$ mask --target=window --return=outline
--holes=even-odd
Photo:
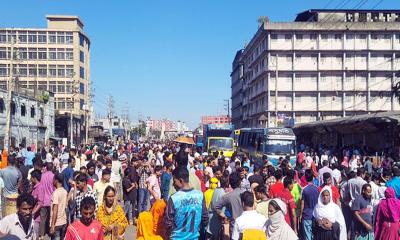
[[[85,103],[84,99],[80,99],[80,110],[83,110],[83,105],[84,107]]]
[[[327,79],[327,76],[325,75],[321,75],[320,78],[320,83],[325,83]]]
[[[327,40],[328,38],[328,34],[322,34],[321,37],[322,40]]]
[[[30,110],[30,116],[31,118],[35,118],[35,113],[36,115],[35,111],[35,107],[33,105]]]
[[[277,40],[278,38],[277,34],[271,34],[270,37],[272,40]]]
[[[320,98],[320,103],[325,103],[327,98],[325,95],[321,95]]]
[[[47,37],[45,32],[39,32],[38,37],[38,43],[46,43],[47,41]]]
[[[81,34],[79,34],[79,40],[80,46],[82,46],[83,48],[84,44],[84,36]]]
[[[57,41],[56,33],[54,32],[49,32],[49,43],[56,43]]]
[[[37,33],[35,32],[29,32],[28,35],[28,42],[31,43],[37,43]]]
[[[7,59],[7,48],[0,48],[0,59]]]
[[[310,34],[310,40],[316,40],[317,38],[317,34]]]
[[[19,48],[18,51],[18,59],[25,60],[27,60],[28,57],[27,52],[27,48]]]
[[[353,97],[350,96],[346,96],[345,98],[345,102],[351,102],[351,98]]]
[[[82,67],[80,67],[80,78],[85,78],[84,68]]]
[[[54,77],[58,76],[57,75],[56,65],[49,65],[49,76]]]
[[[73,67],[72,65],[67,65],[66,68],[66,77],[73,77],[74,74]]]
[[[37,72],[36,65],[29,65],[29,71],[28,75],[33,77],[37,76]]]
[[[292,35],[288,34],[285,34],[285,40],[291,40],[292,39]]]
[[[11,115],[13,115],[14,116],[16,112],[16,105],[14,101],[12,101],[11,104]]]
[[[65,91],[65,82],[58,82],[57,88],[57,92],[60,93],[64,93]]]
[[[25,116],[26,114],[26,107],[23,103],[21,106],[21,116]]]
[[[57,59],[60,60],[65,60],[65,49],[57,49]]]
[[[84,63],[84,52],[82,51],[80,51],[80,62]]]
[[[341,40],[342,39],[342,35],[340,34],[335,34],[334,38],[336,39],[334,40]]]
[[[27,43],[28,37],[27,38],[27,33],[25,32],[20,32],[19,31],[18,36],[19,43]]]
[[[38,84],[38,90],[48,90],[47,87],[47,82],[45,81],[39,81]]]
[[[378,34],[371,34],[371,39],[376,40],[378,39]]]
[[[56,83],[55,81],[50,81],[49,84],[49,91],[55,93],[57,92],[57,88]]]
[[[46,60],[47,58],[47,50],[44,48],[39,48],[38,51],[38,59],[42,60]]]
[[[8,66],[5,64],[0,64],[0,76],[7,76],[8,74]]]
[[[7,32],[3,31],[1,32],[0,33],[0,43],[6,43],[7,42],[6,33]]]
[[[303,35],[301,34],[296,34],[296,39],[301,41],[302,39],[303,41]]]
[[[15,74],[19,75],[20,76],[27,76],[28,74],[28,72],[27,65],[23,64],[20,64],[16,70]]]
[[[80,94],[84,94],[85,92],[85,85],[82,83],[80,83]]]
[[[57,59],[57,55],[56,50],[55,48],[50,48],[49,51],[49,59],[52,60],[56,60]]]
[[[67,32],[66,35],[65,42],[68,44],[73,44],[73,33],[69,32]]]
[[[301,98],[303,98],[299,95],[295,97],[295,101],[299,103],[300,101],[301,103]]]
[[[66,49],[66,56],[65,54],[66,60],[73,60],[73,49]]]
[[[4,102],[3,98],[0,98],[0,113],[4,113],[5,107],[4,109],[5,104],[4,106]]]
[[[65,77],[65,66],[63,65],[57,65],[57,73],[58,77]]]
[[[42,77],[46,77],[47,75],[47,66],[45,65],[39,65],[38,71],[38,75]]]
[[[37,49],[35,48],[29,48],[29,52],[28,55],[30,60],[36,60],[37,58]]]
[[[62,44],[66,43],[65,42],[65,33],[63,32],[57,32],[57,43]]]

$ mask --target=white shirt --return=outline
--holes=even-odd
[[[339,181],[341,177],[341,173],[338,169],[334,169],[332,172],[332,176],[335,180],[337,185],[338,183],[339,185]]]
[[[13,235],[19,238],[20,239],[32,240],[36,240],[37,238],[36,234],[34,230],[34,219],[32,219],[30,227],[28,229],[28,234],[26,234],[21,223],[20,224],[19,219],[16,213],[7,216],[3,218],[0,222],[0,232],[3,234],[8,234]]]
[[[244,211],[235,221],[234,228],[232,234],[232,239],[234,240],[238,240],[240,236],[240,234],[244,232],[244,230],[249,229],[254,229],[258,230],[265,231],[264,226],[267,220],[266,217],[256,212],[256,210],[252,210],[250,211]]]

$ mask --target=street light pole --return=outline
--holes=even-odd
[[[11,129],[11,104],[12,100],[13,82],[13,72],[14,48],[14,37],[12,34],[11,39],[11,56],[9,77],[7,86],[7,90],[6,111],[6,124],[4,140],[4,149],[8,151],[10,143]]]

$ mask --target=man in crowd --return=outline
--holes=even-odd
[[[364,184],[362,187],[362,191],[361,195],[357,196],[352,205],[352,209],[354,213],[354,227],[355,233],[354,239],[373,239],[373,208],[371,199],[372,195],[372,190],[370,184]]]
[[[175,188],[180,189],[169,198],[165,215],[165,224],[170,233],[170,240],[187,239],[198,239],[208,223],[208,214],[203,193],[192,188],[189,184],[189,172],[185,166],[177,167],[173,172],[173,180]]]
[[[86,174],[79,174],[76,179],[76,189],[73,191],[77,191],[75,195],[76,209],[76,217],[78,220],[81,216],[82,211],[81,210],[81,203],[84,198],[89,197],[93,198],[95,203],[95,209],[97,213],[98,205],[98,200],[96,194],[90,189],[89,189],[87,184],[88,178]],[[99,200],[102,201],[103,197]]]
[[[53,240],[60,240],[64,239],[67,225],[67,217],[65,209],[67,208],[67,191],[63,187],[63,175],[57,172],[54,176],[54,180],[53,182],[56,189],[54,191],[52,195],[51,202],[50,228],[49,234],[51,235]]]
[[[107,186],[113,186],[113,185],[110,181],[111,175],[111,171],[108,169],[104,169],[102,172],[102,176],[100,181],[98,181],[94,184],[93,191],[96,195],[96,196],[99,201],[102,201],[104,193],[105,190]]]
[[[312,225],[313,215],[313,211],[315,207],[318,202],[319,193],[318,188],[314,185],[313,180],[314,180],[314,176],[311,169],[307,169],[305,172],[305,178],[307,182],[306,186],[302,191],[300,216],[301,224],[301,229],[303,236],[305,240],[313,240]]]
[[[74,157],[69,157],[68,160],[68,166],[62,171],[63,177],[64,180],[63,185],[66,191],[69,192],[71,188],[70,184],[70,180],[71,180],[73,175],[76,161]]]

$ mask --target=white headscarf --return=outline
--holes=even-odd
[[[274,201],[280,206],[281,210],[269,216],[269,218],[266,223],[266,231],[267,239],[270,240],[294,240],[298,239],[297,235],[295,233],[285,220],[286,209],[286,205],[282,200],[278,199],[274,199],[270,201]]]
[[[332,191],[330,186],[325,186],[321,191],[319,195],[318,202],[318,203],[315,207],[313,212],[313,216],[318,220],[320,220],[324,218],[328,219],[330,222],[335,223],[335,222],[339,223],[340,227],[340,240],[345,240],[347,239],[346,232],[346,226],[343,214],[341,210],[338,205],[335,204],[332,199]],[[325,204],[322,201],[322,193],[325,191],[329,191],[330,196],[330,200],[329,203]]]

